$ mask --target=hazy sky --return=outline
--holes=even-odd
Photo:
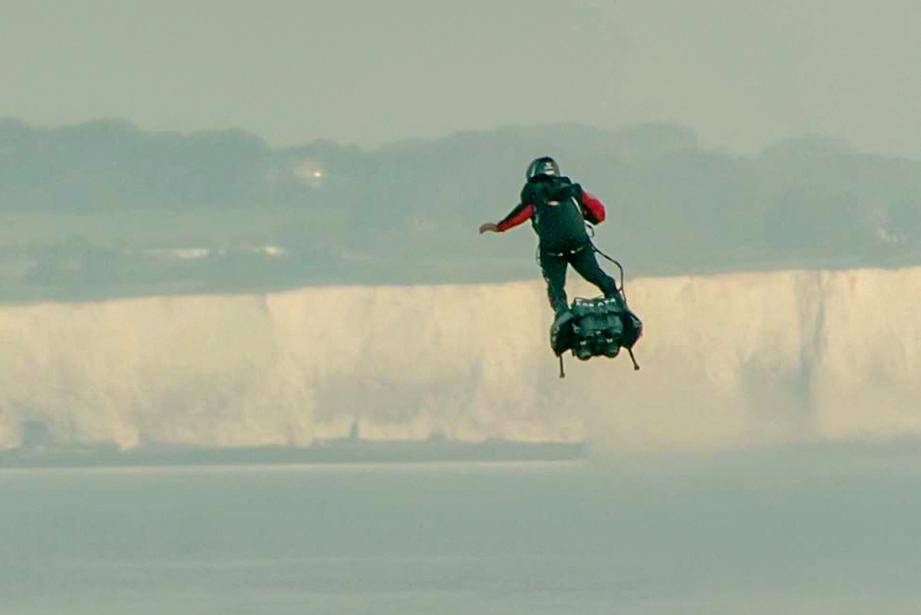
[[[0,0],[0,114],[52,125],[105,117],[126,118],[148,129],[191,130],[240,127],[281,145],[321,138],[370,146],[398,139],[435,136],[502,125],[573,121],[609,128],[645,121],[675,121],[697,128],[706,143],[746,152],[788,135],[815,131],[847,138],[863,149],[921,156],[921,69],[921,4],[915,0],[751,0],[465,1],[395,0],[380,2],[265,0],[256,3],[221,0]]]

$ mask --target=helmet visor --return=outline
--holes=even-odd
[[[527,178],[530,179],[541,175],[554,177],[559,176],[559,167],[555,161],[549,157],[543,157],[534,160],[529,166],[527,173]]]

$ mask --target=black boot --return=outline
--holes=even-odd
[[[613,291],[611,291],[604,293],[605,299],[614,299],[617,305],[622,311],[626,312],[627,308],[626,303],[622,294],[616,287]]]
[[[572,341],[572,326],[570,324],[574,317],[567,305],[556,310],[555,317],[550,329],[550,345],[555,354],[559,355],[569,349]]]

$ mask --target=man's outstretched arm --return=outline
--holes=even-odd
[[[484,223],[479,228],[480,235],[486,232],[503,232],[521,224],[531,218],[536,210],[533,204],[518,204],[507,216],[497,223]]]

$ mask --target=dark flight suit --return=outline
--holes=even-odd
[[[595,252],[585,227],[585,220],[597,225],[605,219],[605,210],[602,202],[565,177],[555,177],[540,175],[529,181],[523,188],[519,205],[497,224],[498,230],[503,232],[530,219],[539,237],[539,258],[544,278],[547,283],[549,301],[555,312],[559,313],[568,308],[565,284],[567,265],[571,265],[585,279],[599,288],[606,297],[619,297],[615,280],[601,269],[596,259]]]

